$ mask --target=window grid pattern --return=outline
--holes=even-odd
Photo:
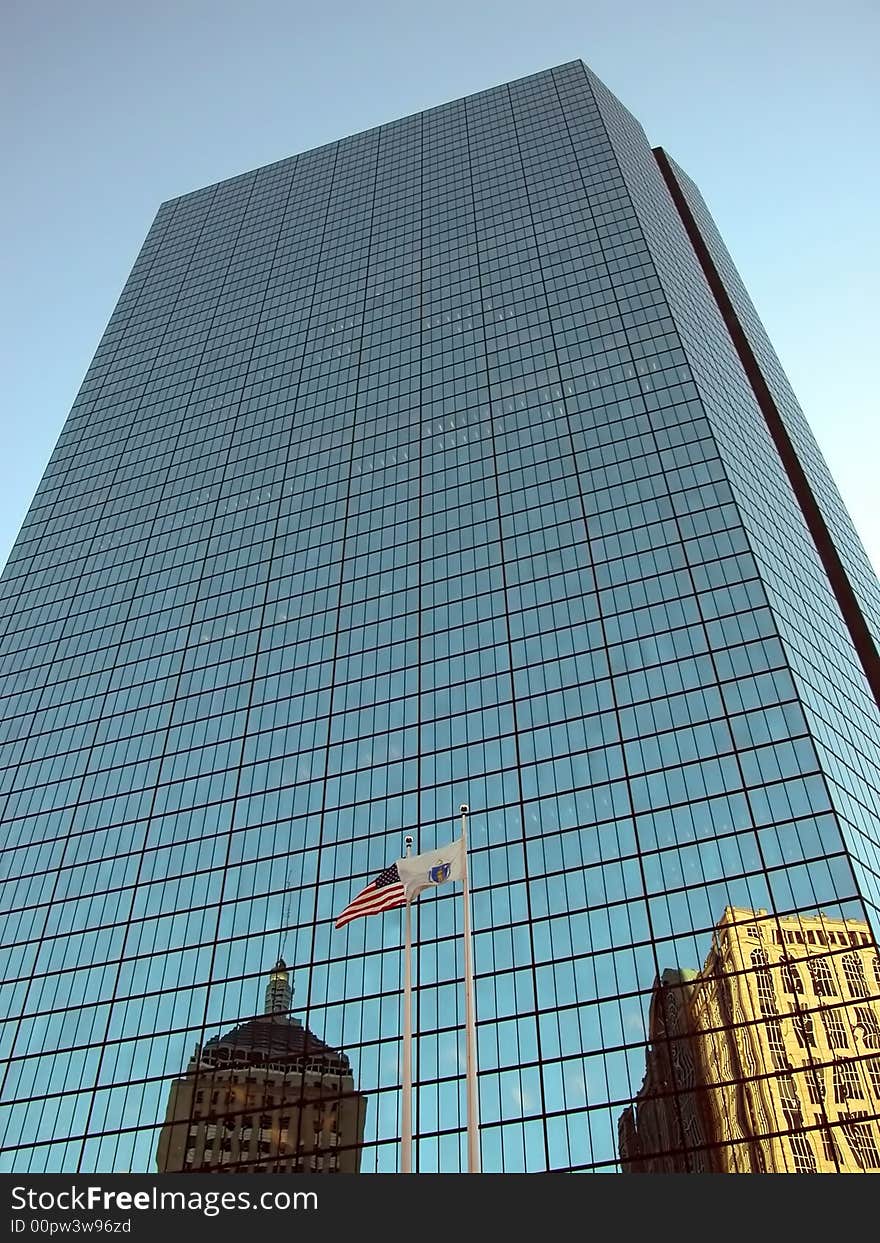
[[[865,903],[876,855],[877,722],[856,675],[853,654],[729,347],[714,349],[717,321],[692,252],[657,244],[674,211],[642,134],[578,61],[277,163],[162,205],[119,300],[0,581],[0,846],[4,1169],[152,1170],[171,1092],[187,1100],[183,1152],[210,1151],[229,1169],[247,1128],[224,1144],[221,1102],[238,1099],[296,1154],[305,1141],[268,1070],[261,1116],[251,1089],[185,1079],[194,1051],[258,1015],[264,976],[281,953],[294,965],[292,1013],[347,1059],[366,1108],[362,1139],[332,1128],[334,1149],[356,1148],[361,1172],[396,1170],[399,1159],[400,914],[333,929],[333,915],[416,834],[419,850],[451,839],[458,803],[470,803],[483,1165],[486,1170],[614,1170],[657,1161],[671,1169],[765,1169],[874,1167],[875,1123],[820,1116],[822,1101],[875,1103],[876,975]],[[443,891],[418,903],[416,1168],[448,1171],[464,1167],[464,1050],[459,898]],[[713,975],[719,936],[748,948]],[[664,984],[671,970],[694,972],[703,985]]]

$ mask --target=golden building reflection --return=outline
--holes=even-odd
[[[367,1097],[356,1091],[347,1055],[329,1047],[288,1013],[292,999],[288,968],[281,958],[270,973],[266,989],[264,1013],[197,1047],[185,1075],[172,1082],[156,1157],[159,1172],[274,1173],[359,1173]]]
[[[830,918],[819,913],[778,918],[764,912],[727,907],[714,932],[712,948],[701,971],[666,970],[655,984],[650,1011],[650,1043],[644,1081],[635,1101],[618,1120],[619,1153],[624,1172],[856,1172],[880,1170],[880,964],[868,923]]]

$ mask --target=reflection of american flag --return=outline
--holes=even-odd
[[[396,863],[387,868],[353,899],[336,920],[335,927],[340,928],[356,918],[380,913],[385,910],[404,905],[406,901],[406,888],[400,879]]]

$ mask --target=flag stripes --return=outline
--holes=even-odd
[[[407,899],[406,888],[400,878],[396,864],[393,864],[372,881],[347,905],[335,922],[335,928],[340,929],[356,918],[372,915],[404,905]]]

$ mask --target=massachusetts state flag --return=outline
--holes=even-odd
[[[406,886],[402,883],[396,863],[387,868],[354,898],[342,912],[335,922],[335,927],[339,929],[358,917],[373,915],[405,904],[407,897]]]
[[[416,855],[398,859],[396,865],[399,876],[405,887],[408,897],[413,898],[426,888],[463,879],[465,865],[464,842],[459,838],[443,847]]]

